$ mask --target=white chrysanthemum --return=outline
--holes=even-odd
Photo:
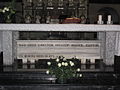
[[[2,10],[3,13],[5,13],[5,10]]]
[[[74,65],[73,61],[72,63],[70,63],[71,66],[75,66]]]
[[[58,67],[61,67],[61,63],[58,63]]]
[[[59,59],[57,57],[56,62],[59,62]]]
[[[47,69],[46,74],[49,74],[49,70],[48,71]]]
[[[78,67],[77,72],[80,72],[80,68],[79,69]]]
[[[80,74],[79,77],[82,77],[82,74]]]
[[[4,8],[3,10],[7,10],[9,8],[5,7]]]
[[[65,63],[65,66],[68,66],[68,63]]]
[[[65,66],[65,64],[66,63],[62,62],[62,65]]]
[[[7,8],[6,11],[9,11],[9,8]]]
[[[51,65],[51,62],[47,62],[48,65]]]
[[[70,64],[74,62],[70,61]]]

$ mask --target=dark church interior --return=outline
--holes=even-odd
[[[18,50],[18,56],[13,52],[12,57],[12,64],[9,64],[9,59],[6,65],[6,58],[4,59],[5,55],[3,50],[1,48],[4,48],[4,45],[0,45],[0,81],[0,90],[120,90],[120,56],[113,54],[113,61],[111,65],[105,55],[105,52],[103,52],[101,58],[86,58],[82,57],[78,59],[76,57],[67,59],[66,60],[75,64],[74,69],[80,69],[80,71],[78,70],[73,77],[67,78],[64,83],[60,83],[56,76],[54,72],[51,74],[47,74],[46,70],[49,69],[49,65],[56,60],[53,55],[44,56],[40,55],[33,55],[29,54],[25,55],[22,51],[27,52],[30,48],[24,49],[28,43],[22,44],[18,42],[18,46],[14,47],[15,42],[11,41],[13,45],[12,50],[14,51],[14,48],[19,48],[20,52]],[[115,25],[120,25],[120,0],[0,0],[0,24],[10,25],[12,24],[16,25],[19,24],[24,25],[45,24],[49,25],[50,24],[61,24],[59,25],[66,24],[84,24],[86,25],[95,24],[108,25],[106,24]],[[95,50],[99,49],[100,53],[103,51],[99,48],[99,44],[94,43],[89,45],[88,43],[82,44],[78,44],[80,40],[84,42],[89,40],[94,41],[102,40],[107,43],[107,39],[103,40],[98,34],[98,32],[94,31],[81,31],[83,32],[77,31],[59,31],[59,27],[57,31],[31,31],[27,30],[19,31],[19,36],[16,40],[20,42],[28,40],[28,41],[32,40],[36,40],[37,46],[42,47],[38,52],[46,53],[50,49],[46,46],[52,47],[51,43],[55,40],[57,44],[58,40],[77,41],[76,47],[79,45],[82,53],[91,54],[92,50],[89,47],[95,47]],[[3,9],[6,5],[10,5],[8,4],[14,1],[14,10],[10,12],[13,13],[10,17],[12,19],[8,20],[8,19],[4,14],[4,9],[1,13],[2,7]],[[64,41],[64,48],[64,49],[69,51],[69,45]],[[66,56],[74,55],[74,51],[70,52],[65,51]],[[52,41],[46,44],[39,44],[39,40],[42,41]],[[73,49],[77,50],[74,45],[69,42]],[[57,49],[52,53],[56,52],[60,55],[57,51],[58,49],[56,44],[54,44]],[[28,46],[34,49],[33,43]],[[96,21],[102,16],[102,21]],[[16,37],[13,31],[12,33],[12,37]],[[90,51],[82,51],[82,48],[86,50],[89,49]],[[107,44],[102,43],[103,48],[105,44],[107,49]],[[47,47],[45,52],[44,52],[43,48]],[[5,34],[1,29],[0,33]],[[0,44],[1,44],[3,39],[0,39]],[[58,62],[58,66],[61,67],[61,66]],[[110,21],[108,19],[110,14]],[[62,65],[67,66],[65,63]],[[85,18],[82,21],[82,17]],[[63,47],[63,45],[59,46],[59,47]],[[59,49],[62,53],[62,49]],[[100,31],[101,33],[105,31]],[[108,34],[103,34],[104,36]],[[38,50],[35,48],[36,52]],[[70,63],[71,67],[73,65]],[[61,60],[61,56],[60,58],[59,60]],[[51,63],[47,63],[51,61]],[[112,22],[111,20],[112,16]],[[14,12],[15,9],[15,14]]]

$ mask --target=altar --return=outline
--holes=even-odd
[[[19,41],[19,33],[24,31],[27,32],[33,31],[36,32],[71,32],[97,32],[97,40],[76,40],[80,43],[85,43],[83,44],[90,42],[92,43],[93,42],[94,44],[99,42],[98,46],[95,51],[95,48],[94,51],[91,49],[92,51],[86,49],[85,51],[93,52],[97,54],[99,56],[92,56],[92,59],[102,59],[106,66],[110,66],[111,67],[114,63],[114,55],[118,55],[118,57],[120,53],[119,48],[120,44],[119,43],[119,34],[120,26],[118,25],[103,25],[85,24],[86,25],[80,24],[82,25],[78,24],[0,24],[0,49],[2,53],[3,51],[3,60],[4,70],[7,71],[13,71],[17,69],[13,68],[14,66],[14,60],[17,59],[21,59],[17,56],[17,52],[21,52],[19,51],[23,49],[18,49],[17,43],[19,42],[23,42],[24,40]],[[86,57],[84,55],[82,56],[81,57],[82,53],[81,53],[78,55],[79,59]],[[72,56],[77,56],[76,52],[73,52],[74,55]],[[78,50],[81,50],[82,49],[78,49],[77,53],[81,52],[83,52]],[[105,69],[108,70],[112,70],[114,69],[109,69],[109,67]],[[87,59],[91,59],[89,55],[89,58],[85,58]],[[82,62],[85,62],[83,59]],[[84,47],[85,49],[86,48],[88,47]],[[95,62],[93,61],[92,61],[90,62]],[[79,47],[82,48],[83,48],[83,47]],[[57,40],[56,42],[58,42]],[[98,51],[97,49],[98,47]],[[25,50],[24,48],[23,50]],[[86,56],[88,56],[87,54]],[[102,70],[104,70],[103,68]],[[69,49],[70,51],[70,48]]]
[[[0,51],[1,53],[0,58],[2,69],[0,66],[0,89],[3,90],[22,90],[39,90],[37,89],[44,90],[119,90],[120,86],[120,77],[119,70],[120,42],[120,26],[118,25],[104,25],[84,24],[86,25],[80,24],[0,24]],[[67,83],[63,84],[58,84],[55,77],[45,73],[45,69],[47,69],[47,68],[45,64],[49,59],[54,60],[58,56],[62,55],[67,58],[66,59],[71,60],[71,57],[75,56],[74,57],[73,61],[78,60],[79,60],[79,63],[77,63],[80,69],[80,72],[76,74],[81,75],[81,76],[77,78],[73,78],[69,79]],[[73,35],[73,36],[78,35],[79,37],[78,33],[85,32],[93,32],[97,33],[97,35],[96,39],[92,40],[81,40],[77,38],[79,40],[52,40],[44,39],[46,40],[39,39],[35,40],[31,39],[31,40],[29,38],[25,40],[21,40],[25,38],[20,39],[21,32],[23,32],[28,33],[24,35],[33,35],[29,33],[34,32],[32,31],[39,33],[44,33],[42,32],[48,33],[48,35],[54,32],[58,32],[58,35],[64,32],[69,35]],[[74,32],[77,34],[74,34],[70,32]],[[100,62],[97,61],[102,61],[102,65]]]

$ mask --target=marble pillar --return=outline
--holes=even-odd
[[[114,56],[116,52],[118,54],[119,53],[120,55],[119,50],[120,43],[118,43],[119,39],[120,41],[120,36],[118,36],[120,33],[117,35],[117,33],[115,32],[99,32],[98,34],[98,38],[101,42],[101,47],[100,54],[101,52],[101,57],[103,60],[103,61],[106,65],[110,65],[114,64]],[[116,38],[117,37],[119,38]],[[116,44],[117,43],[117,46]]]
[[[106,56],[105,58],[107,59],[105,59],[106,61],[106,65],[110,65],[114,64],[114,57],[115,53],[116,41],[116,32],[106,32],[106,45],[105,46],[106,50],[105,48],[106,52],[105,50]]]
[[[98,32],[98,36],[97,34],[99,40],[100,40],[101,43],[100,54],[101,59],[103,59],[105,63],[105,47],[106,39],[105,41],[106,35],[106,33],[104,32]]]
[[[13,49],[12,45],[13,41],[12,39],[13,35],[12,37],[12,31],[3,31],[3,36],[2,34],[3,38],[2,44],[3,50],[3,63],[5,66],[9,66],[13,64],[13,55],[12,52],[13,54]]]
[[[2,52],[3,51],[2,46],[2,31],[0,31],[0,52]]]
[[[120,56],[120,32],[116,32],[116,41],[115,45],[116,43],[115,48],[115,55]]]
[[[16,59],[17,57],[17,41],[19,38],[19,32],[18,31],[14,31],[13,34],[13,59]]]

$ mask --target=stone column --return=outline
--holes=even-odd
[[[17,41],[19,38],[19,32],[18,31],[14,31],[13,34],[13,59],[16,59],[17,57]]]
[[[13,61],[13,56],[12,52],[13,54],[12,45],[12,41],[13,43],[12,38],[12,31],[3,31],[3,39],[2,43],[3,47],[2,45],[3,49],[3,62],[4,66],[10,67],[8,68],[7,69],[11,70],[10,66],[11,68]],[[6,70],[6,68],[4,68],[5,72]]]
[[[2,52],[3,51],[2,46],[2,31],[0,31],[0,52]]]
[[[114,63],[114,57],[115,53],[116,41],[116,32],[106,32],[106,47],[105,45],[106,49],[106,52],[105,50],[106,54],[106,64],[109,65],[115,64]]]
[[[17,41],[19,38],[19,32],[18,31],[14,31],[13,34],[13,50],[12,48],[13,52],[13,61],[14,59],[13,63],[14,61],[13,65],[14,67],[13,66],[13,71],[16,71],[17,69],[17,65],[15,60],[17,59]]]
[[[116,41],[115,45],[116,43],[115,48],[115,55],[120,56],[120,32],[116,32]]]
[[[102,62],[105,62],[105,44],[106,40],[105,41],[106,36],[106,32],[98,32],[98,36],[97,34],[98,38],[98,41],[99,39],[101,43],[100,54],[101,59],[103,59],[104,61]]]

